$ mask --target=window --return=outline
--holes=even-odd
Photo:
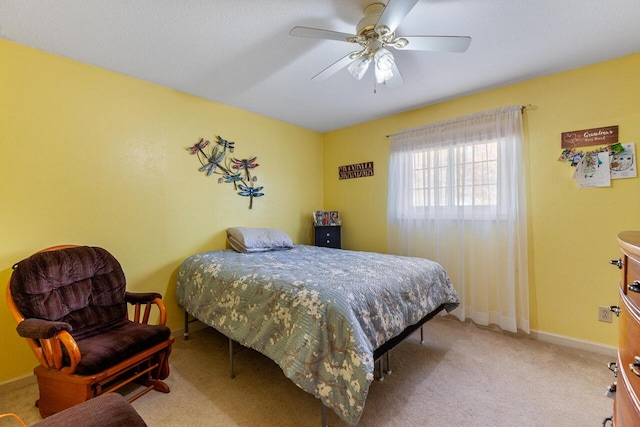
[[[524,148],[521,107],[514,105],[409,129],[390,135],[387,213],[388,253],[434,259],[446,269],[460,297],[461,305],[452,313],[461,320],[470,319],[481,325],[496,324],[508,331],[529,331],[529,325],[526,184],[523,152]]]
[[[446,148],[437,148],[414,152],[412,162],[413,174],[412,185],[413,195],[412,199],[414,207],[449,207],[472,206],[496,206],[498,158],[498,145],[496,141],[491,141]]]

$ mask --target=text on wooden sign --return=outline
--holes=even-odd
[[[564,148],[571,148],[583,146],[612,144],[618,142],[618,126],[613,126],[567,132],[562,132],[561,147]]]
[[[371,162],[364,162],[362,163],[343,166],[339,166],[339,180],[372,176],[374,176],[374,168],[372,160]]]

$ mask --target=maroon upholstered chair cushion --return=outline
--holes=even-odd
[[[11,279],[11,292],[13,299],[25,318],[34,318],[70,323],[75,338],[92,335],[94,327],[101,328],[106,324],[124,318],[126,313],[125,293],[126,283],[124,274],[118,261],[104,249],[95,247],[80,246],[51,251],[39,252],[16,264]]]
[[[23,322],[18,331],[25,336],[36,333],[47,335],[63,329],[67,329],[77,342],[82,357],[75,374],[87,375],[99,372],[168,339],[171,331],[167,326],[134,323],[126,319],[126,283],[124,274],[118,261],[107,250],[96,247],[79,246],[50,251],[40,252],[16,264],[10,283],[11,294],[17,306],[26,319],[40,319],[39,321]],[[153,293],[138,294],[138,299],[149,300],[161,295]],[[46,328],[41,326],[42,320],[54,322]],[[64,354],[65,362],[68,363],[68,355]],[[129,293],[129,299],[136,298]]]
[[[76,340],[82,357],[75,374],[88,375],[100,372],[144,350],[167,340],[170,335],[170,329],[162,325],[139,324],[124,319],[116,324],[104,329],[100,333],[87,338]]]

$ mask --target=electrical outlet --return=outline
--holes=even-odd
[[[604,322],[612,323],[613,318],[613,314],[609,308],[610,307],[604,307],[600,306],[602,307],[598,307],[598,320]]]

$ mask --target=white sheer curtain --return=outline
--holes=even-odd
[[[388,240],[390,253],[434,259],[445,268],[461,298],[461,305],[452,313],[462,320],[469,319],[480,325],[496,324],[504,330],[529,332],[528,265],[524,158],[523,153],[522,110],[519,105],[502,108],[403,131],[390,137],[389,189],[388,194]]]

